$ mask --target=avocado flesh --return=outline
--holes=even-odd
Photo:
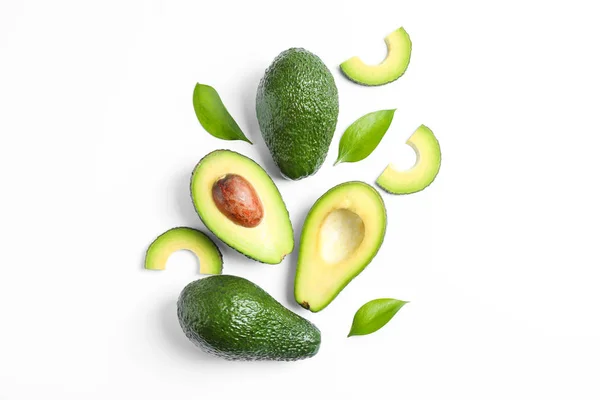
[[[196,211],[207,228],[226,244],[246,256],[261,262],[271,264],[278,264],[293,250],[294,244],[292,227],[287,209],[278,189],[264,169],[252,160],[238,153],[227,150],[217,150],[206,155],[196,166],[191,178],[191,194]],[[217,207],[213,199],[212,190],[214,183],[229,174],[235,174],[241,176],[251,184],[259,197],[264,209],[264,215],[258,225],[250,228],[238,225],[223,214]]]
[[[278,55],[267,70],[258,87],[256,99],[256,113],[262,135],[273,159],[284,177],[295,181],[312,175],[318,171],[325,159],[336,127],[339,109],[337,88],[333,76],[320,58],[306,50],[298,48],[291,48]]]
[[[386,213],[383,201],[376,189],[364,182],[347,182],[334,187],[318,199],[311,209],[305,221],[301,237],[295,283],[295,299],[303,307],[313,312],[318,312],[327,306],[352,279],[356,277],[373,259],[382,244],[386,228]]]
[[[439,171],[441,164],[441,151],[439,143],[432,131],[424,125],[421,125],[411,136],[406,143],[413,148],[417,156],[417,160],[414,166],[408,170],[404,171],[399,171],[391,164],[387,166],[376,182],[381,188],[390,193],[395,194],[409,194],[421,191],[430,185],[436,177]]]
[[[340,67],[343,73],[350,79],[360,84],[371,86],[382,85],[394,81],[402,76],[405,72],[409,64],[411,55],[412,43],[408,34],[402,27],[390,34],[385,38],[388,54],[383,62],[377,65],[367,65],[358,57],[353,57],[342,63]]]
[[[198,280],[187,285],[180,294],[177,307],[179,322],[186,336],[197,346],[209,353],[231,360],[269,360],[292,361],[314,356],[319,350],[321,335],[319,330],[310,322],[285,308],[261,288],[244,278],[226,275],[219,275]]]
[[[147,250],[145,260],[145,268],[151,270],[164,270],[168,259],[171,254],[180,250],[188,250],[195,254],[199,261],[201,274],[221,274],[223,263],[221,252],[212,240],[202,232],[195,229],[184,227],[177,227],[167,231],[154,240]]]

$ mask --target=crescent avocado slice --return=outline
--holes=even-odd
[[[406,143],[413,148],[416,153],[417,160],[414,166],[408,170],[404,171],[399,171],[390,163],[378,178],[376,182],[381,188],[390,193],[395,194],[409,194],[421,191],[431,184],[436,177],[439,171],[441,163],[441,152],[439,143],[432,131],[423,124],[410,136]]]
[[[343,73],[350,79],[360,84],[371,86],[382,85],[396,80],[404,74],[409,64],[411,55],[412,43],[408,34],[402,27],[388,35],[385,39],[388,53],[384,61],[377,65],[367,65],[358,57],[353,57],[342,63],[340,67]]]
[[[178,227],[169,230],[162,234],[152,242],[146,253],[145,264],[145,268],[151,270],[164,270],[168,259],[171,254],[180,250],[188,250],[195,254],[199,260],[201,274],[221,274],[223,263],[221,252],[212,240],[202,232],[195,229],[184,227]]]
[[[293,231],[288,211],[277,187],[263,168],[249,158],[230,150],[217,150],[206,155],[196,166],[191,179],[191,195],[196,211],[207,228],[226,244],[248,257],[261,262],[271,264],[279,264],[287,254],[291,253],[294,247]]]
[[[376,255],[383,241],[387,223],[384,203],[376,189],[366,183],[353,181],[341,184],[331,189],[318,199],[311,209],[305,221],[302,232],[295,281],[295,299],[303,307],[313,312],[317,312],[323,309],[339,294],[342,289],[366,267]]]

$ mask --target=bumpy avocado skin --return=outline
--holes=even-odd
[[[332,74],[319,57],[302,48],[291,48],[278,55],[267,70],[259,85],[256,100],[256,112],[263,138],[275,162],[285,177],[295,180],[301,179],[316,173],[325,160],[336,127],[339,109],[338,91]]]
[[[227,275],[216,275],[192,282],[183,289],[178,300],[177,309],[180,324],[187,337],[196,345],[208,353],[231,360],[267,360],[292,361],[312,357],[318,352],[321,339],[320,331],[310,322],[285,308],[261,288],[244,278]]]

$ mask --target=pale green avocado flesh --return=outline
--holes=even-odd
[[[383,241],[387,223],[385,206],[379,192],[367,183],[354,181],[341,184],[331,189],[318,199],[311,209],[305,221],[301,237],[295,283],[295,299],[303,307],[313,312],[319,311],[326,307],[352,279],[356,277],[374,258]]]
[[[384,61],[377,65],[367,65],[358,57],[353,57],[342,63],[340,67],[343,73],[350,79],[360,84],[371,86],[382,85],[394,81],[402,76],[405,72],[409,64],[411,55],[412,43],[408,33],[402,28],[400,28],[390,34],[385,39],[388,53]]]
[[[168,259],[171,254],[180,250],[186,250],[190,251],[196,255],[199,261],[201,274],[221,274],[222,270],[223,262],[221,253],[213,241],[204,233],[195,229],[184,227],[177,227],[167,231],[154,240],[147,250],[145,260],[145,268],[151,270],[164,270]]]
[[[287,254],[291,253],[294,247],[293,231],[288,211],[278,189],[272,180],[262,167],[247,157],[235,152],[227,150],[217,150],[206,155],[196,166],[191,179],[191,195],[196,211],[207,228],[221,240],[229,246],[250,258],[264,263],[273,264],[279,264]],[[245,179],[254,189],[259,198],[265,213],[257,226],[247,227],[236,224],[219,210],[213,199],[212,189],[215,182],[229,175],[238,175]]]
[[[409,194],[421,191],[430,185],[436,177],[439,171],[441,164],[441,151],[439,143],[432,131],[424,125],[421,125],[411,136],[406,143],[413,148],[417,156],[417,160],[414,166],[408,170],[404,171],[400,171],[391,164],[387,166],[376,182],[381,188],[390,193],[395,194]]]

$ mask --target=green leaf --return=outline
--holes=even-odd
[[[377,111],[364,115],[349,126],[344,133],[339,144],[339,148],[338,157],[334,165],[343,162],[355,162],[363,160],[373,152],[380,142],[387,131],[391,123],[396,109],[384,110]]]
[[[252,144],[252,143],[244,134],[238,125],[229,113],[223,103],[217,91],[211,86],[197,83],[194,90],[193,99],[194,110],[199,121],[206,131],[216,138],[227,140],[242,140]]]
[[[383,298],[370,301],[363,305],[355,314],[351,329],[348,336],[365,335],[370,334],[378,330],[387,324],[400,309],[409,302],[388,298]]]

